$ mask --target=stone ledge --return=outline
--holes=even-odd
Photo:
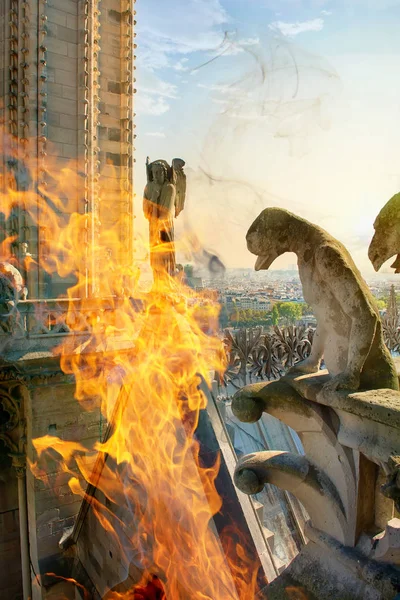
[[[284,381],[293,388],[306,399],[331,408],[349,413],[361,418],[365,418],[387,426],[400,429],[400,392],[389,389],[385,389],[351,392],[342,391],[330,392],[323,390],[323,386],[329,379],[328,371],[324,370],[316,374],[299,376],[295,374],[285,376],[279,381]]]

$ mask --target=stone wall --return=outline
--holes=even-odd
[[[35,352],[15,361],[12,366],[3,366],[0,399],[0,597],[16,599],[21,591],[21,551],[28,546],[23,542],[24,534],[22,530],[20,547],[19,515],[23,500],[22,495],[26,488],[28,540],[29,548],[25,553],[32,580],[39,574],[41,583],[33,584],[33,599],[44,598],[46,582],[43,577],[46,572],[65,574],[68,560],[61,557],[59,542],[65,528],[73,525],[81,506],[81,496],[73,493],[67,483],[70,477],[60,466],[60,457],[49,442],[50,450],[35,464],[38,459],[33,440],[46,436],[77,442],[89,450],[82,455],[90,469],[97,453],[90,450],[103,436],[107,425],[101,414],[98,400],[79,402],[75,397],[75,382],[72,376],[62,373],[58,358],[44,352]],[[75,463],[70,464],[71,471],[81,481]],[[83,481],[83,490],[87,485]]]
[[[3,446],[0,455],[0,464],[1,468],[0,475],[0,598],[9,598],[13,600],[17,600],[22,597],[20,546],[18,502],[17,487],[17,480],[14,472],[11,466],[11,460],[7,456]]]
[[[27,428],[27,460],[34,462],[36,458],[33,442],[34,439],[48,435],[59,437],[63,440],[77,441],[89,449],[103,436],[105,424],[99,406],[94,403],[81,403],[74,398],[75,384],[68,376],[54,373],[50,376],[30,381],[28,386],[29,394],[26,408]],[[62,471],[57,460],[57,454],[51,454],[45,463],[46,469],[46,478],[40,481],[28,468],[27,473],[27,487],[29,532],[31,559],[35,573],[44,573],[55,568],[60,554],[59,541],[65,528],[73,525],[81,504],[81,497],[71,492],[67,482],[71,475]],[[90,461],[90,453],[86,457]],[[77,474],[78,479],[82,481],[81,477]]]

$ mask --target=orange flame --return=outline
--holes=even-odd
[[[285,589],[285,591],[289,599],[292,600],[307,600],[307,596],[305,593],[304,588],[294,587],[295,586],[290,586]]]
[[[229,533],[220,540],[211,527],[212,517],[221,509],[221,500],[215,487],[219,461],[211,468],[202,467],[199,460],[199,445],[194,436],[201,410],[206,406],[205,398],[198,388],[201,379],[211,384],[211,372],[223,370],[221,344],[216,334],[205,333],[204,318],[211,327],[218,317],[218,306],[213,299],[186,288],[178,278],[160,277],[150,293],[144,294],[138,286],[135,268],[120,239],[125,217],[115,214],[116,198],[104,185],[101,191],[103,213],[115,216],[112,227],[102,227],[91,214],[78,214],[76,200],[83,185],[75,165],[58,170],[56,165],[50,168],[51,178],[48,187],[35,189],[34,162],[25,165],[33,182],[28,191],[18,191],[11,177],[2,182],[7,191],[0,199],[6,219],[15,206],[24,208],[32,222],[44,233],[38,247],[38,264],[47,271],[64,277],[73,272],[77,282],[68,289],[69,305],[67,323],[72,331],[57,350],[63,371],[74,375],[76,382],[76,399],[86,405],[94,398],[99,399],[104,416],[110,420],[111,435],[90,450],[78,443],[48,436],[33,441],[39,458],[32,466],[35,475],[45,477],[44,457],[50,451],[56,453],[63,471],[70,474],[69,488],[84,499],[87,495],[76,474],[102,491],[110,503],[107,507],[91,497],[91,505],[102,526],[118,539],[113,508],[124,503],[131,509],[132,524],[118,523],[129,538],[129,547],[121,548],[122,554],[139,554],[143,578],[136,590],[120,595],[113,591],[109,598],[157,598],[202,600],[249,599],[254,597],[257,573],[239,542],[231,543]],[[109,382],[117,374],[123,382],[114,408],[110,403]],[[114,469],[104,457],[101,473],[94,473],[87,452],[111,458]],[[139,313],[130,299],[141,298],[144,308]],[[156,586],[153,596],[144,596],[146,587]]]
[[[90,596],[86,589],[79,583],[75,579],[63,577],[58,575],[54,573],[46,573],[46,577],[53,578],[62,582],[68,583],[81,590],[83,595],[83,600],[90,600]],[[66,596],[60,596],[57,590],[57,600],[66,600]],[[37,575],[35,582],[36,584],[40,584],[40,579]],[[53,598],[56,600],[53,596],[51,592],[49,597],[50,599]]]

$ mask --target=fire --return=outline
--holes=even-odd
[[[304,588],[290,586],[285,589],[287,596],[290,600],[307,600],[307,596],[304,591]]]
[[[32,222],[38,224],[42,233],[38,262],[50,273],[56,272],[62,277],[74,272],[76,283],[68,289],[69,309],[67,323],[75,335],[67,336],[58,349],[63,371],[74,375],[76,382],[76,399],[86,405],[95,398],[100,401],[104,416],[110,421],[111,435],[92,449],[92,457],[103,456],[101,477],[87,458],[88,449],[77,443],[46,436],[34,441],[38,457],[37,462],[31,466],[37,476],[45,477],[45,458],[49,451],[55,452],[64,471],[70,474],[69,486],[73,492],[85,497],[86,491],[75,474],[77,469],[87,482],[96,485],[109,501],[108,508],[92,498],[92,506],[102,526],[118,540],[112,507],[125,503],[131,510],[132,524],[118,523],[130,541],[120,549],[125,557],[138,556],[143,576],[136,589],[124,594],[109,592],[108,599],[159,598],[201,600],[254,599],[257,571],[246,558],[246,551],[239,543],[231,543],[229,532],[219,540],[209,523],[222,506],[215,485],[219,464],[207,469],[200,464],[198,443],[194,437],[200,410],[206,407],[205,396],[198,390],[201,379],[211,384],[210,373],[223,370],[220,339],[214,334],[204,333],[204,311],[210,323],[217,320],[218,306],[212,299],[196,295],[179,280],[161,276],[147,295],[139,289],[136,271],[128,259],[119,235],[122,224],[118,221],[105,231],[91,214],[77,214],[75,197],[82,184],[76,164],[60,170],[49,167],[51,186],[35,189],[35,172],[32,165],[24,163],[32,182],[27,192],[17,191],[11,176],[1,203],[7,219],[14,206],[23,207]],[[110,405],[108,390],[110,380],[119,380],[122,386],[114,406]],[[102,201],[111,212],[114,199],[112,192],[102,188]],[[142,299],[143,309],[139,312],[130,299],[134,297]],[[81,335],[90,322],[90,334]],[[105,457],[110,457],[115,468],[110,467]],[[3,260],[9,248],[3,244]]]
[[[91,600],[88,593],[83,586],[73,579],[71,578],[66,578],[58,575],[54,573],[48,573],[47,576],[68,584],[77,588],[80,589],[83,595],[83,600]],[[60,596],[58,589],[57,592],[57,600],[66,600],[65,596]],[[50,591],[49,599],[53,598],[53,596]],[[36,583],[39,584],[38,577]],[[54,600],[56,600],[56,597],[54,596]]]

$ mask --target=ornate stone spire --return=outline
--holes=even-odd
[[[387,317],[391,319],[394,319],[397,323],[398,321],[399,315],[397,303],[396,298],[395,288],[393,284],[392,285],[390,289],[388,302],[387,313]]]

